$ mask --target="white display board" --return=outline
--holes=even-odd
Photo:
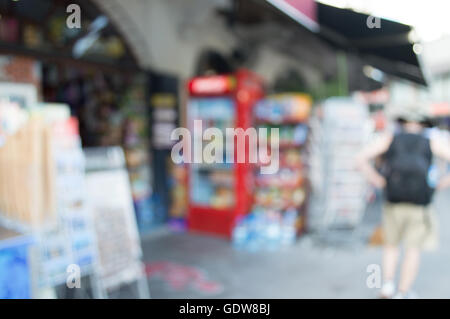
[[[109,147],[107,148],[90,148],[85,150],[87,168],[86,181],[86,188],[88,196],[89,208],[92,213],[98,246],[98,272],[101,285],[107,290],[113,290],[124,284],[128,284],[137,281],[140,286],[140,297],[148,297],[148,288],[146,284],[144,268],[141,261],[142,253],[133,204],[129,178],[125,165],[125,159],[121,147]]]

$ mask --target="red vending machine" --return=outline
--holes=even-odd
[[[245,70],[241,70],[233,74],[198,77],[191,79],[188,83],[189,100],[187,106],[187,126],[192,134],[194,140],[205,137],[204,132],[209,128],[217,128],[222,132],[223,138],[223,162],[212,162],[206,158],[195,161],[188,165],[188,228],[193,231],[208,233],[229,238],[237,218],[248,213],[252,205],[253,177],[252,165],[247,159],[244,163],[236,161],[236,156],[244,151],[248,160],[248,142],[245,149],[239,149],[235,139],[232,146],[226,136],[226,128],[234,129],[241,128],[245,130],[252,126],[252,108],[263,96],[263,87],[261,79],[257,75]],[[226,160],[226,154],[231,146],[234,150],[234,158],[232,162]],[[204,150],[207,140],[205,139],[200,150]]]

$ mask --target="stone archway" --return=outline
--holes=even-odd
[[[110,0],[106,1],[98,0],[92,0],[113,22],[117,30],[122,36],[129,46],[141,66],[147,65],[151,65],[151,55],[148,49],[147,40],[141,32],[138,26],[130,15],[130,7],[135,6],[138,11],[139,9],[140,2],[130,1],[126,1],[127,10],[124,7],[124,2],[117,0]]]

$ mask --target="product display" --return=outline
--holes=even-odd
[[[22,56],[6,55],[0,55],[0,79],[3,83],[0,83],[0,97],[3,101],[5,98],[11,102],[16,102],[23,107],[27,106],[32,107],[37,101],[37,96],[40,91],[41,76],[39,71],[41,63],[32,58]]]
[[[149,150],[150,146],[148,124],[149,120],[146,99],[146,77],[140,74],[124,76],[116,72],[107,73],[99,72],[90,67],[76,69],[71,67],[59,68],[52,65],[45,65],[43,74],[44,78],[43,84],[46,101],[67,101],[73,113],[79,117],[81,138],[84,147],[111,146],[120,146],[124,149],[131,185],[133,200],[140,229],[144,231],[152,225],[154,212],[151,200],[152,196],[152,176]]]
[[[38,7],[29,6],[18,1],[6,1],[0,5],[0,13],[2,17],[0,24],[0,41],[15,49],[25,49],[35,54],[46,54],[51,53],[58,56],[72,57],[72,54],[80,58],[91,61],[99,61],[108,63],[131,62],[130,51],[123,39],[115,29],[95,6],[85,1],[78,2],[81,12],[79,27],[67,27],[68,19],[67,3],[63,1],[48,1],[38,4]],[[86,45],[87,40],[92,43]]]
[[[40,268],[44,273],[40,276],[43,286],[54,286],[65,282],[67,275],[67,262],[75,263],[79,266],[84,276],[93,274],[97,250],[93,221],[87,199],[85,175],[85,162],[78,131],[78,121],[73,118],[55,120],[52,124],[53,137],[53,155],[55,162],[55,183],[57,190],[55,196],[58,219],[55,227],[45,229],[40,235],[41,261],[45,266]],[[61,105],[62,110],[57,111],[57,106],[53,105],[54,118],[59,114],[64,116],[64,107],[68,110],[67,106]],[[52,107],[43,105],[43,110]],[[47,114],[47,118],[52,117]]]
[[[151,131],[152,182],[152,202],[153,206],[152,223],[153,228],[160,227],[167,222],[172,230],[183,230],[186,228],[187,200],[187,167],[175,166],[171,156],[172,146],[176,143],[171,138],[171,133],[177,128],[186,125],[181,123],[184,119],[180,118],[181,103],[179,94],[180,86],[180,81],[177,76],[158,72],[148,72],[148,97],[150,102],[149,109],[150,112],[148,125]]]
[[[125,150],[131,183],[134,204],[141,228],[146,229],[153,220],[152,183],[150,149],[149,119],[147,114],[149,110],[147,74],[140,69],[121,32],[119,33],[111,20],[107,18],[98,6],[88,1],[78,3],[81,11],[79,27],[68,27],[68,4],[64,1],[41,1],[35,6],[27,5],[25,1],[6,1],[0,5],[0,42],[11,52],[17,51],[17,55],[1,55],[0,60],[0,101],[15,102],[21,106],[34,107],[38,96],[45,102],[69,104],[71,115],[78,118],[81,138],[83,146],[121,146]],[[25,86],[34,88],[34,96]],[[0,145],[3,134],[0,128]]]
[[[119,145],[124,148],[128,160],[134,201],[139,221],[149,221],[153,212],[151,200],[152,194],[152,180],[149,154],[148,109],[146,73],[139,70],[135,59],[121,33],[117,31],[111,20],[107,19],[101,10],[89,1],[83,1],[78,4],[82,13],[79,27],[68,27],[68,4],[64,1],[42,1],[34,7],[29,5],[24,1],[6,1],[0,5],[0,42],[7,47],[8,52],[17,51],[17,55],[4,55],[0,57],[0,99],[32,107],[37,101],[37,95],[47,102],[69,104],[72,115],[78,118],[83,146],[104,146]],[[34,96],[23,88],[26,84],[35,88]],[[23,54],[34,58],[21,56]]]
[[[234,165],[225,163],[227,159],[223,158],[224,163],[208,164],[190,164],[190,178],[191,200],[195,205],[220,209],[224,209],[233,207],[235,203],[234,192],[234,184],[235,178]],[[219,98],[198,98],[191,100],[188,106],[190,115],[192,119],[201,120],[205,128],[212,127],[218,128],[225,133],[226,127],[234,127],[235,108],[231,99]],[[209,162],[215,160],[207,157],[202,161]]]
[[[233,231],[233,246],[237,249],[243,249],[252,251],[256,251],[264,249],[269,250],[276,250],[283,246],[292,245],[296,238],[298,230],[298,211],[294,208],[288,209],[282,212],[276,209],[259,208],[255,207],[251,213],[238,221],[236,226]]]
[[[33,117],[12,135],[8,136],[4,144],[0,149],[0,211],[1,217],[14,224],[20,225],[19,229],[23,227],[30,228],[38,227],[43,224],[54,221],[55,217],[55,212],[53,174],[53,158],[51,154],[51,132],[42,119]]]
[[[232,146],[226,138],[226,130],[240,128],[244,130],[252,126],[251,117],[254,107],[263,94],[261,79],[244,69],[232,75],[209,76],[194,78],[187,84],[190,96],[187,106],[187,127],[192,132],[192,139],[196,144],[200,138],[202,154],[202,161],[189,163],[188,168],[189,207],[188,216],[188,226],[190,230],[210,233],[230,238],[238,216],[247,214],[251,207],[253,192],[253,177],[252,166],[248,163],[236,161],[227,161],[226,155],[229,147],[234,147],[235,154],[247,151],[238,145]],[[195,127],[200,122],[203,129],[214,128],[221,133],[223,140],[216,136],[213,141],[202,143],[203,132]],[[207,152],[207,147],[216,148],[216,152]],[[222,153],[215,153],[222,148]]]
[[[275,124],[280,124],[305,122],[309,118],[311,106],[311,101],[308,96],[300,94],[279,94],[268,99],[261,101],[255,109],[254,116],[256,122],[265,122]]]
[[[33,294],[32,281],[32,261],[30,257],[30,248],[34,243],[34,238],[31,236],[26,236],[20,233],[1,227],[0,228],[0,299],[27,299],[31,298]]]
[[[71,118],[68,106],[64,105],[42,103],[30,113],[28,121],[13,134],[8,135],[3,146],[0,147],[1,178],[9,178],[9,182],[3,181],[0,191],[2,217],[1,221],[10,228],[23,229],[34,236],[37,244],[36,267],[34,286],[39,289],[46,289],[65,284],[67,277],[67,267],[74,264],[79,266],[83,276],[95,277],[99,281],[93,285],[94,295],[99,297],[106,295],[106,289],[113,289],[123,284],[143,278],[143,267],[140,262],[141,252],[128,174],[125,168],[125,157],[121,148],[87,150],[87,164],[81,146],[78,128],[78,120]]]
[[[303,230],[306,214],[308,194],[308,186],[307,165],[305,147],[309,133],[308,121],[311,110],[311,101],[308,96],[300,94],[282,94],[269,97],[259,102],[255,108],[254,120],[258,128],[265,128],[269,131],[274,128],[279,129],[279,141],[271,141],[268,136],[267,143],[279,142],[279,170],[273,174],[263,174],[259,171],[260,165],[256,165],[255,176],[254,204],[251,213],[240,220],[235,227],[233,234],[234,247],[254,250],[264,248],[275,249],[281,245],[293,244],[297,235]]]
[[[12,104],[3,104],[2,121],[5,134],[4,144],[0,148],[1,174],[0,203],[1,222],[11,230],[31,235],[35,238],[36,248],[33,284],[36,289],[49,288],[65,283],[67,276],[67,266],[73,264],[80,266],[84,276],[92,274],[96,256],[96,242],[89,211],[86,205],[84,178],[84,160],[78,130],[78,121],[70,116],[70,111],[67,105],[39,103],[32,108],[22,108]]]
[[[312,185],[314,189],[314,202],[311,223],[311,228],[323,230],[325,235],[327,229],[352,228],[358,226],[365,209],[365,201],[367,189],[367,183],[355,165],[355,157],[368,141],[371,124],[367,105],[358,103],[349,98],[329,98],[318,108],[322,111],[314,118],[313,123],[314,127],[310,145],[314,146],[310,150],[312,156],[311,167]]]
[[[131,83],[120,102],[120,112],[124,113],[121,145],[123,146],[131,185],[131,190],[139,228],[142,233],[152,226],[154,217],[154,212],[152,204],[152,177],[151,168],[149,132],[148,127],[149,119],[146,100],[146,82],[144,77],[137,76]]]
[[[6,101],[0,101],[0,146],[5,144],[7,137],[14,134],[23,126],[24,126],[28,119],[28,113],[23,109],[22,109],[18,103]]]

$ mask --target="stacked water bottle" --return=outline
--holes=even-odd
[[[275,211],[269,213],[266,209],[254,208],[252,212],[244,217],[239,218],[232,235],[233,246],[238,249],[253,251],[266,250],[276,250],[286,246],[290,246],[295,242],[297,231],[296,223],[298,214],[295,209],[287,210],[282,214]]]

